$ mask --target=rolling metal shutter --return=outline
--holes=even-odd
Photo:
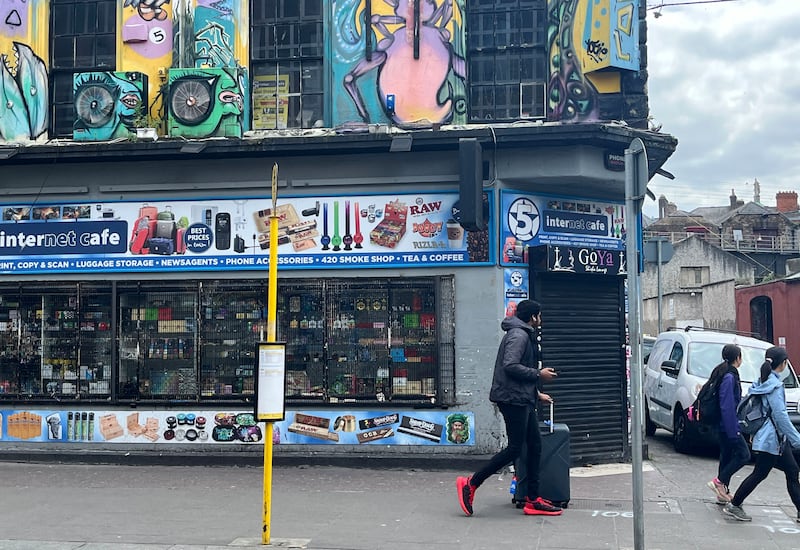
[[[542,306],[543,319],[541,331],[542,365],[556,369],[559,378],[542,386],[543,391],[553,396],[555,403],[554,411],[555,423],[566,423],[570,428],[572,464],[579,465],[620,460],[626,457],[628,445],[627,426],[627,385],[624,324],[624,295],[622,278],[590,275],[554,274],[540,272],[535,275],[534,294]]]

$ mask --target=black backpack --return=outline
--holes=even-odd
[[[737,417],[740,432],[745,435],[752,435],[756,434],[770,417],[770,413],[769,408],[764,406],[764,401],[761,394],[748,394],[740,403],[737,407]]]
[[[711,426],[717,426],[721,420],[721,414],[719,402],[719,388],[721,377],[719,378],[710,378],[702,387],[695,401],[690,408],[690,419]]]

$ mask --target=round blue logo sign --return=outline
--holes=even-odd
[[[186,247],[187,250],[195,253],[202,253],[208,250],[213,245],[213,235],[210,227],[204,224],[198,223],[189,226],[186,230],[184,236]]]

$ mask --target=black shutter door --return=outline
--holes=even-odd
[[[625,353],[623,280],[616,277],[538,273],[534,285],[536,298],[542,305],[543,316],[541,338],[543,366],[557,369],[558,379],[542,385],[542,390],[554,397],[555,422],[568,424],[570,430],[572,463],[578,465],[623,459],[627,453],[627,382]],[[550,413],[546,408],[542,408],[542,419]]]

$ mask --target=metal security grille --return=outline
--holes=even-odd
[[[556,380],[543,386],[544,391],[552,395],[555,402],[555,422],[568,424],[570,430],[572,463],[583,464],[624,458],[627,445],[627,409],[624,334],[624,298],[621,279],[613,277],[554,274],[538,274],[535,284],[535,297],[542,304],[543,314],[541,334],[542,358],[544,366],[555,368],[559,375]]]

